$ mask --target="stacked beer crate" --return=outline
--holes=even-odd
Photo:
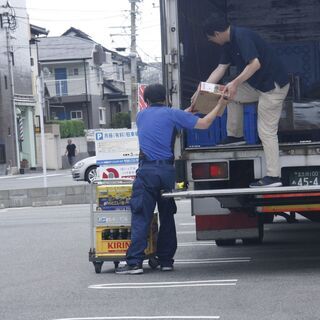
[[[96,239],[96,255],[108,257],[109,256],[123,258],[131,242],[131,218],[130,201],[132,189],[132,184],[106,185],[96,185],[96,202],[97,210],[95,215]],[[150,255],[155,252],[158,226],[157,228],[157,216],[156,213],[151,225],[148,241],[148,246],[145,254]]]

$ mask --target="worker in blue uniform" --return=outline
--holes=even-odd
[[[204,31],[209,41],[222,47],[220,61],[218,65],[212,72],[206,81],[210,83],[218,83],[223,77],[231,65],[235,66],[237,70],[237,76],[225,85],[225,92],[230,100],[228,106],[227,129],[227,137],[220,144],[225,146],[245,144],[243,126],[243,104],[258,101],[257,110],[257,129],[264,150],[266,167],[266,175],[259,180],[251,183],[249,187],[256,188],[281,186],[278,135],[278,126],[284,101],[289,89],[289,80],[288,73],[283,63],[270,46],[259,34],[247,28],[230,25],[223,14],[214,13],[203,23]]]
[[[176,108],[171,108],[166,105],[166,90],[162,84],[153,84],[146,87],[144,93],[144,99],[148,107],[138,113],[136,121],[140,148],[140,158],[139,165],[133,185],[130,204],[132,213],[131,230],[131,244],[127,251],[126,258],[126,265],[115,270],[119,274],[139,274],[143,273],[142,263],[145,256],[144,251],[147,246],[147,239],[153,217],[156,203],[158,207],[160,225],[157,243],[157,256],[161,271],[173,271],[174,256],[177,246],[177,241],[174,217],[176,207],[174,199],[160,197],[162,191],[171,191],[175,184],[175,173],[173,147],[176,131],[183,128],[190,129],[207,129],[219,113],[227,105],[227,100],[222,97],[218,102],[216,107],[204,117],[200,118],[191,113],[190,107],[184,111]]]

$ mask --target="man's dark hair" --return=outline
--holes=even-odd
[[[155,83],[157,84],[152,84],[147,86],[144,91],[144,95],[143,97],[145,102],[149,104],[162,103],[166,100],[166,91],[165,87],[161,84]]]
[[[226,30],[229,27],[230,23],[228,22],[223,14],[216,13],[212,14],[203,22],[203,31],[204,31],[206,35],[214,35],[215,32],[222,32]]]

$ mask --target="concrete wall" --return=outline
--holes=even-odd
[[[60,140],[58,136],[57,136],[52,133],[45,133],[45,145],[46,159],[47,169],[51,169],[56,170],[60,169],[62,167],[61,156],[62,155],[58,155],[58,150],[60,150]],[[43,167],[42,156],[41,136],[40,134],[36,134],[36,143],[37,149],[36,147],[37,157],[37,163],[39,167]]]
[[[60,139],[60,136],[53,134],[55,133],[45,133],[45,144],[47,169],[51,169],[56,170],[69,168],[70,166],[65,155],[66,148],[68,139]],[[78,151],[78,153],[76,157],[76,161],[78,161],[89,156],[87,149],[87,143],[85,137],[76,137],[71,139],[76,146]],[[42,159],[41,138],[41,134],[36,134],[37,156],[37,163],[39,167],[42,167]]]
[[[49,206],[61,205],[74,204],[83,204],[90,203],[91,195],[91,185],[87,184],[87,185],[57,187],[27,189],[5,190],[0,190],[0,209],[6,208],[19,207],[26,207]],[[93,198],[94,196],[94,189],[93,191]]]

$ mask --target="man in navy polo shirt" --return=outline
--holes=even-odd
[[[227,100],[221,98],[214,109],[203,118],[198,117],[189,112],[190,108],[184,111],[176,108],[171,108],[166,105],[166,90],[162,84],[154,84],[146,87],[144,93],[144,99],[148,107],[138,113],[136,120],[140,150],[140,156],[139,167],[136,173],[136,178],[133,184],[131,199],[130,203],[132,215],[131,226],[131,243],[126,255],[127,265],[117,268],[115,272],[119,274],[139,274],[143,273],[142,263],[145,256],[144,251],[147,246],[147,239],[156,204],[158,208],[160,224],[157,243],[157,255],[161,271],[173,271],[173,259],[177,246],[176,229],[173,215],[176,211],[175,199],[161,198],[161,191],[171,191],[175,184],[175,173],[173,147],[176,131],[182,128],[191,129],[207,129],[216,117],[226,106]]]
[[[281,186],[278,137],[277,132],[283,104],[289,89],[289,83],[288,74],[284,66],[272,49],[258,34],[248,29],[231,25],[223,18],[214,14],[207,19],[204,23],[204,30],[209,41],[222,46],[222,53],[219,64],[206,81],[212,83],[218,83],[224,75],[231,64],[237,66],[238,76],[226,85],[225,92],[231,101],[228,105],[227,134],[227,138],[220,144],[227,145],[236,145],[245,144],[243,133],[243,108],[241,104],[258,101],[257,120],[258,133],[262,143],[264,151],[266,163],[266,175],[261,180],[251,183],[249,187],[268,187]]]

